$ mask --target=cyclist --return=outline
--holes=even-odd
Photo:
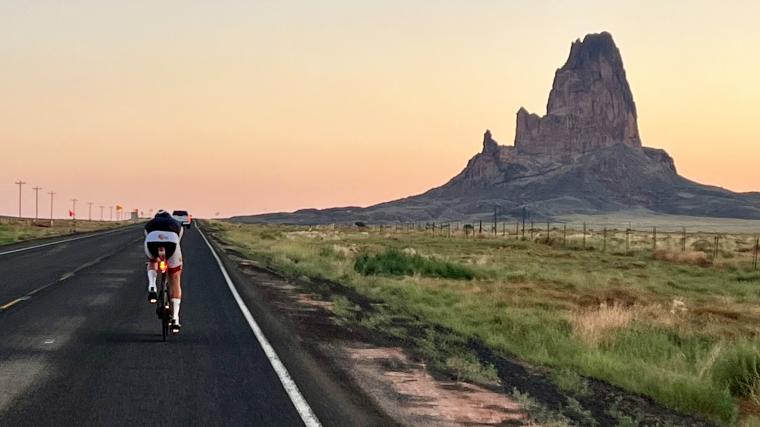
[[[170,322],[171,333],[179,334],[180,328],[179,313],[182,294],[181,285],[182,257],[180,243],[183,232],[182,225],[178,222],[167,212],[159,209],[154,218],[145,225],[145,252],[148,259],[147,267],[148,285],[148,299],[151,304],[156,304],[158,299],[156,285],[159,256],[159,247],[164,247],[167,261],[170,287],[169,292],[172,309],[172,318]]]

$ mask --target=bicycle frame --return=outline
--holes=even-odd
[[[158,264],[157,279],[156,278],[158,297],[157,308],[156,308],[158,316],[161,320],[162,324],[162,341],[166,341],[169,328],[169,323],[171,316],[171,311],[169,293],[169,279],[168,266],[164,247],[160,247],[159,250]]]

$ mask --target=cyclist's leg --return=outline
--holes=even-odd
[[[156,282],[158,266],[157,263],[157,254],[154,254],[153,248],[151,248],[147,240],[144,245],[145,253],[148,260],[146,269],[147,273],[148,283],[148,292],[156,292]]]
[[[182,263],[182,258],[180,246],[178,244],[173,253],[167,261],[169,269],[170,292],[169,292],[172,305],[174,323],[179,324],[179,314],[182,295],[181,283]]]
[[[182,269],[176,271],[172,271],[169,276],[170,284],[170,295],[172,299],[182,299],[181,278]]]

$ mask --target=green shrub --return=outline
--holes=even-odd
[[[751,272],[747,273],[740,273],[736,275],[736,280],[739,282],[747,282],[760,281],[760,272]]]
[[[588,396],[591,392],[588,381],[574,371],[566,368],[553,370],[552,375],[554,382],[560,389],[573,395],[574,396]]]
[[[441,260],[428,259],[416,254],[412,255],[406,254],[394,249],[388,249],[384,252],[376,255],[363,254],[357,257],[354,267],[357,272],[365,276],[369,275],[408,276],[418,274],[422,276],[464,280],[472,280],[476,275],[473,270],[465,266]]]
[[[755,345],[750,344],[746,342],[737,342],[721,354],[713,369],[713,378],[720,385],[729,389],[732,395],[739,397],[745,397],[753,395],[760,384],[760,349]]]

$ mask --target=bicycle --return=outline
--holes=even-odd
[[[156,306],[156,313],[161,321],[162,325],[162,341],[166,341],[172,316],[169,294],[169,282],[168,265],[166,259],[165,247],[160,247],[158,251],[159,252],[158,269],[156,281],[157,287],[158,300]]]

